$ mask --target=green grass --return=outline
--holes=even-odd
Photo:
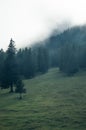
[[[76,75],[72,77],[68,77],[65,75],[59,72],[59,71],[56,67],[55,69],[51,69],[47,74],[39,76],[33,79],[23,81],[25,82],[25,86],[27,89],[27,93],[23,95],[23,99],[21,100],[18,99],[19,94],[9,94],[8,91],[10,90],[0,90],[0,130],[86,130],[86,72],[80,72],[76,74]]]

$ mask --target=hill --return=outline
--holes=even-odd
[[[78,44],[79,45],[86,44],[86,25],[82,25],[84,26],[77,26],[70,28],[59,34],[53,33],[52,34],[50,37],[50,38],[47,39],[47,41],[45,41],[46,46],[50,49],[53,50],[54,48],[54,50],[58,48],[64,44],[68,43],[71,44]]]
[[[26,80],[24,81],[27,89],[27,93],[23,95],[23,99],[21,100],[18,99],[18,95],[8,93],[9,90],[0,90],[0,130],[86,130],[86,100],[85,102],[86,96],[86,72],[80,72],[75,75],[72,77],[68,77],[64,74],[60,72],[59,72],[58,68],[53,68],[55,69],[50,69],[49,72],[43,75],[33,78],[35,79]]]
[[[65,70],[70,71],[67,68],[70,68],[70,66],[72,66],[70,62],[77,65],[73,65],[78,69],[74,69],[78,71],[79,69],[86,68],[86,64],[85,60],[86,54],[86,25],[82,25],[84,26],[77,26],[70,28],[59,34],[55,33],[53,33],[50,37],[50,38],[45,41],[45,45],[49,53],[49,59],[50,67],[59,67],[62,71]],[[75,61],[70,61],[71,59],[75,59]],[[67,62],[68,62],[69,66],[67,66]],[[65,62],[66,64],[66,65],[63,63]],[[65,69],[65,66],[66,66],[67,67]],[[76,64],[75,62],[76,60]],[[64,66],[61,66],[62,65]]]

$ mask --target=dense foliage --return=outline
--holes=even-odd
[[[60,70],[68,75],[72,75],[77,72],[81,69],[86,69],[86,59],[85,61],[86,55],[86,26],[81,26],[83,27],[74,27],[67,30],[60,34],[56,34],[51,36],[46,42],[45,40],[45,44],[36,44],[30,48],[25,48],[17,50],[15,49],[15,45],[13,40],[11,38],[10,43],[6,52],[4,52],[2,48],[0,51],[0,84],[1,88],[10,88],[10,92],[13,92],[13,86],[16,85],[17,81],[20,79],[28,79],[32,78],[37,75],[46,73],[48,71],[49,67],[56,67],[58,66]]]
[[[86,56],[86,26],[76,26],[78,27],[74,27],[67,30],[60,34],[55,35],[57,34],[51,36],[46,42],[45,40],[45,44],[49,51],[50,59],[50,64],[51,62],[50,66],[52,67],[56,67],[57,65],[60,69],[62,71],[69,75],[72,75],[81,69],[85,69],[86,67],[86,58],[85,60]]]
[[[47,72],[49,67],[48,60],[48,52],[44,46],[39,46],[35,48],[34,47],[32,48],[28,48],[20,49],[17,51],[15,47],[14,41],[11,38],[10,43],[6,52],[4,52],[1,48],[0,53],[0,62],[1,60],[0,65],[0,85],[2,89],[10,88],[10,92],[11,92],[15,91],[13,90],[14,86],[18,87],[15,89],[18,90],[19,94],[21,92],[23,88],[22,87],[22,79],[28,79],[32,78],[37,75],[40,74],[46,73]],[[18,83],[20,83],[20,87],[19,85]]]
[[[15,54],[16,56],[16,51],[14,43],[14,42],[11,38],[10,43],[7,50],[5,55],[6,55],[5,59],[4,60],[2,69],[1,78],[1,87],[5,89],[5,88],[9,88],[10,86],[10,92],[13,92],[13,85],[16,84],[16,83],[18,79],[18,72],[16,58]],[[2,57],[3,60],[4,56],[4,54]]]

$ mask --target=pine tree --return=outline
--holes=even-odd
[[[7,50],[6,54],[6,58],[4,64],[3,70],[2,81],[1,86],[2,84],[2,88],[9,88],[10,86],[10,92],[13,92],[13,85],[17,82],[18,78],[18,73],[16,59],[16,51],[14,43],[14,42],[11,38],[10,43]]]
[[[49,65],[49,61],[48,50],[44,47],[42,46],[38,48],[38,72],[45,73],[48,71]]]
[[[15,92],[20,94],[19,100],[20,99],[22,99],[22,93],[25,93],[26,91],[26,89],[24,89],[24,84],[21,79],[19,79],[16,84],[16,88]]]
[[[25,78],[32,78],[34,76],[35,72],[34,63],[33,58],[32,49],[30,47],[29,49],[25,48],[24,54],[23,65],[23,71]]]
[[[0,86],[1,84],[2,72],[4,64],[5,56],[5,54],[2,48],[0,51]]]
[[[65,45],[61,47],[59,53],[58,52],[59,56],[59,66],[60,70],[64,72],[68,75],[72,75],[78,71],[78,64],[76,50],[76,45],[75,47],[72,43],[71,45],[69,44],[65,44]]]

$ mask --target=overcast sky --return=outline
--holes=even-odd
[[[9,43],[11,37],[15,42],[17,47],[27,46],[28,45],[35,41],[44,39],[45,38],[56,28],[59,28],[64,22],[64,24],[69,26],[69,24],[75,25],[84,24],[86,23],[86,0],[0,0],[0,48],[2,48],[6,49]]]

